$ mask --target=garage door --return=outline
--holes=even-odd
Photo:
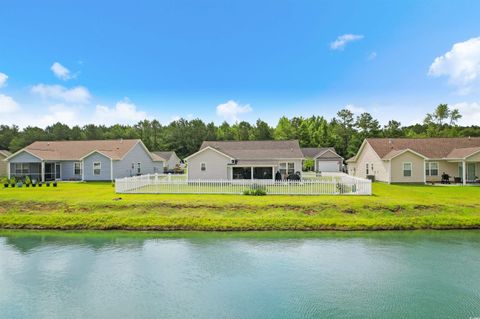
[[[318,161],[317,164],[317,170],[323,172],[338,172],[339,170],[339,162],[335,160],[336,161]]]

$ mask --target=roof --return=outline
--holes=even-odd
[[[468,148],[458,148],[454,149],[449,153],[447,157],[450,158],[465,158],[470,156],[474,154],[475,153],[480,152],[480,147],[472,147]]]
[[[176,153],[173,151],[154,151],[156,152],[151,152],[156,155],[157,155],[162,158],[166,160],[170,159],[170,157],[174,154]]]
[[[428,158],[436,159],[443,158],[464,158],[462,157],[454,157],[460,154],[468,154],[467,156],[475,152],[473,149],[480,148],[480,137],[462,137],[458,138],[375,138],[368,138],[367,141],[378,155],[381,159],[389,159],[394,157],[403,151],[408,150],[418,153]]]
[[[120,160],[138,143],[143,143],[138,139],[127,139],[123,140],[93,140],[71,141],[37,141],[29,145],[20,151],[26,151],[31,154],[44,160],[79,160],[93,152],[98,152],[114,160]]]
[[[341,158],[341,156],[337,154],[334,148],[332,147],[324,147],[322,148],[301,148],[301,150],[305,158],[316,158],[317,156],[322,157],[324,157],[321,155],[325,153],[328,151],[332,152],[337,155],[332,157],[339,158]]]
[[[2,157],[7,157],[11,155],[11,153],[9,151],[5,150],[0,150],[0,155],[4,156]]]
[[[303,159],[304,156],[299,146],[298,140],[290,140],[286,141],[204,141],[199,150],[210,147],[230,157],[240,160],[254,160],[277,159]]]

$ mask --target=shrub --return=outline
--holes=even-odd
[[[10,179],[10,183],[12,187],[14,187],[16,183],[16,181],[15,177],[12,176]]]
[[[254,184],[251,188],[244,190],[243,194],[245,195],[254,196],[263,196],[267,195],[267,193],[264,187],[260,188],[254,188],[255,185]]]
[[[25,181],[25,183],[28,187],[31,183],[31,180],[29,176],[26,176]]]

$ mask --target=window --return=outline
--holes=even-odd
[[[404,163],[403,164],[403,175],[404,177],[408,177],[412,176],[412,163],[408,162]]]
[[[141,173],[141,164],[139,161],[137,164],[137,174],[140,175]]]
[[[253,178],[256,179],[272,179],[273,177],[273,168],[271,167],[254,167],[253,170]]]
[[[94,162],[93,165],[93,174],[96,175],[100,175],[101,173],[101,163],[99,162]]]
[[[251,167],[233,167],[232,170],[232,178],[235,179],[251,179],[251,174],[252,170]]]
[[[75,162],[74,165],[74,175],[81,175],[82,173],[82,163],[80,162]]]
[[[201,163],[201,171],[206,171],[206,163]]]
[[[438,162],[427,162],[426,165],[426,176],[438,176],[439,172],[439,167]]]
[[[16,175],[23,175],[28,174],[31,172],[29,171],[30,165],[27,163],[15,163],[14,166],[14,170]]]
[[[132,163],[131,170],[132,168],[132,172],[135,168],[135,163]]]
[[[374,165],[375,164],[371,163],[371,168],[372,174],[374,171]]]
[[[369,163],[366,163],[366,175],[369,175]]]
[[[292,162],[285,162],[279,164],[279,170],[282,175],[287,176],[295,173],[294,163]]]

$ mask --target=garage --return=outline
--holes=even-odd
[[[322,172],[336,172],[340,171],[340,166],[341,162],[338,160],[317,160],[317,165],[316,170]]]

